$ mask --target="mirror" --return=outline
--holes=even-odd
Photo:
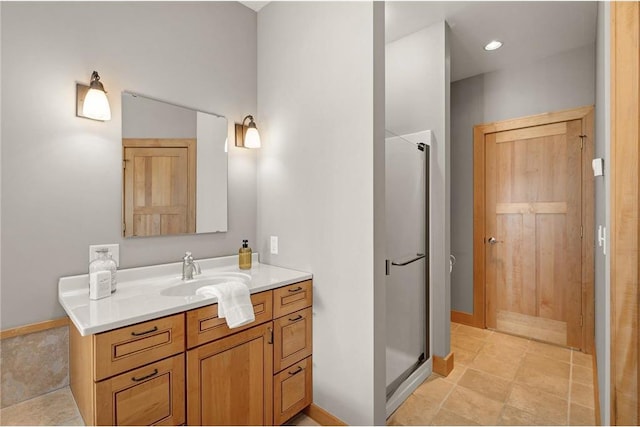
[[[134,237],[219,232],[227,232],[227,147],[228,125],[225,117],[164,102],[129,92],[122,92],[123,197],[123,237]]]

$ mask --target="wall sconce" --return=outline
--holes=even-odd
[[[252,115],[248,115],[243,119],[242,124],[235,124],[236,136],[236,140],[235,144],[237,147],[252,148],[260,148],[261,146],[260,136],[255,123]],[[248,125],[244,124],[248,118],[250,120]]]
[[[77,95],[76,116],[102,121],[111,120],[111,114],[109,104],[103,84],[101,83],[99,74],[94,70],[91,76],[90,86],[79,84],[76,85]]]

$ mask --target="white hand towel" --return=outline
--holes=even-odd
[[[248,287],[244,283],[237,281],[232,281],[219,284],[201,287],[195,293],[205,296],[216,296],[218,301],[218,318],[225,318],[229,328],[235,328],[245,325],[254,321],[255,317]]]

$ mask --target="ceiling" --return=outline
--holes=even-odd
[[[257,12],[270,2],[268,1],[239,1],[239,3],[240,3],[251,9],[252,9]]]
[[[455,81],[476,75],[539,59],[582,46],[595,43],[596,35],[597,2],[593,1],[386,1],[385,6],[385,23],[386,43],[391,42],[446,19],[451,29],[451,80]],[[495,38],[505,43],[498,51],[486,52],[483,48],[485,44]],[[270,1],[241,1],[241,3],[257,12]]]
[[[528,62],[575,48],[595,43],[596,33],[597,1],[571,1],[567,2],[549,1],[525,2],[502,1],[492,2],[478,1],[458,2],[389,1],[386,4],[386,39],[387,43],[398,39],[443,20],[447,21],[451,29],[451,80],[454,81],[521,63]],[[501,49],[490,52],[484,51],[483,46],[495,38],[505,43]]]

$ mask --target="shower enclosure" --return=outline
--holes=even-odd
[[[432,367],[430,351],[429,310],[429,255],[428,251],[429,183],[429,148],[431,132],[426,131],[400,136],[387,131],[385,172],[386,178],[386,240],[387,244],[386,279],[386,373],[387,417],[430,375]]]

